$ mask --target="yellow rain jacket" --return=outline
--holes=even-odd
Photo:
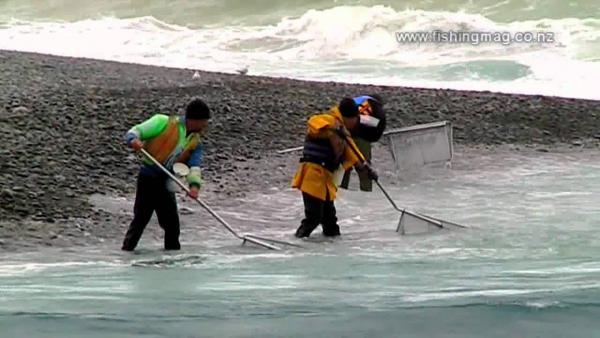
[[[358,149],[350,137],[346,137],[346,141],[334,130],[342,127],[345,131],[342,116],[337,107],[333,107],[328,112],[312,116],[308,121],[307,140],[313,139],[318,140],[328,139],[337,158],[332,160],[338,161],[345,171],[360,162],[359,158],[345,142],[351,142],[355,149]],[[292,182],[292,187],[298,189],[307,194],[324,201],[333,201],[336,197],[337,188],[334,181],[334,176],[333,172],[325,168],[323,165],[310,162],[302,162],[297,170]]]

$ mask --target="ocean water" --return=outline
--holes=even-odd
[[[5,0],[0,3],[0,48],[225,72],[247,69],[249,74],[317,80],[443,88],[472,89],[599,99],[596,83],[600,73],[600,8],[596,0],[574,1],[505,0],[501,1],[434,0],[428,1],[315,0],[311,1],[271,0],[249,1],[160,1],[156,0],[136,1],[115,0],[107,2],[64,0],[50,1],[28,0]],[[395,33],[436,30],[446,32],[501,32],[513,36],[521,32],[543,32],[553,35],[550,43],[477,44],[465,43],[398,43]]]
[[[381,176],[394,199],[403,207],[471,226],[468,230],[439,231],[419,236],[400,236],[394,231],[399,216],[378,191],[368,195],[355,191],[342,191],[337,205],[343,237],[329,242],[316,233],[313,240],[300,242],[304,247],[275,252],[241,245],[220,227],[201,225],[205,212],[198,211],[199,225],[184,229],[182,252],[162,253],[159,243],[143,237],[140,250],[135,255],[118,252],[118,242],[83,248],[52,249],[0,255],[0,337],[425,337],[597,337],[600,326],[600,241],[597,232],[600,215],[600,154],[590,151],[563,153],[515,153],[498,151],[491,153],[458,153],[454,169],[430,171],[400,178],[388,172]],[[303,214],[299,193],[285,189],[241,200],[239,207],[222,206],[217,211],[238,230],[289,240]]]

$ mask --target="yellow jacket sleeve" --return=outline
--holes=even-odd
[[[351,138],[346,137],[346,142],[348,143],[345,148],[344,156],[344,160],[342,163],[342,165],[346,170],[364,161],[364,156],[360,152],[357,146]],[[360,154],[361,158],[355,153],[351,147],[353,147]]]

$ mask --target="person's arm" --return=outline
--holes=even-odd
[[[353,166],[356,167],[357,170],[366,172],[369,178],[376,181],[378,180],[378,175],[376,171],[369,165],[366,159],[352,138],[346,137],[347,146],[345,150],[345,154],[344,161],[342,165],[346,171]]]
[[[190,187],[191,188],[195,188],[200,189],[203,183],[201,172],[201,166],[203,153],[203,149],[202,144],[198,144],[192,152],[188,161],[187,162],[188,167],[190,167],[190,172],[187,176],[187,181]]]
[[[141,142],[152,138],[157,136],[164,131],[168,124],[169,116],[161,114],[157,114],[149,119],[133,127],[126,133],[125,137],[125,141],[128,146],[135,148],[139,146],[141,149]]]
[[[354,166],[360,167],[363,163],[364,157],[360,152],[360,151],[355,143],[349,136],[345,137],[345,141],[347,145],[344,150],[344,160],[342,163],[342,165],[345,170],[349,169]],[[357,151],[360,155],[356,154]]]

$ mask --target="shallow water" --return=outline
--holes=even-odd
[[[392,173],[380,174],[391,194],[400,206],[473,227],[467,230],[438,232],[420,236],[401,236],[394,232],[398,217],[378,191],[369,195],[354,191],[342,192],[337,204],[343,238],[333,241],[324,240],[317,229],[314,241],[301,242],[304,248],[273,252],[243,245],[215,225],[186,229],[183,252],[170,254],[158,250],[161,244],[144,237],[139,253],[125,254],[108,245],[78,249],[54,249],[18,254],[3,254],[0,266],[0,324],[2,337],[119,337],[132,336],[155,337],[266,337],[363,336],[460,337],[594,337],[600,326],[595,319],[600,315],[600,252],[596,233],[600,196],[600,154],[589,152],[566,154],[500,152],[492,154],[460,154],[453,171],[433,171],[394,181]],[[301,217],[302,203],[296,191],[286,190],[245,199],[243,208],[222,207],[218,212],[239,230],[289,240]]]

